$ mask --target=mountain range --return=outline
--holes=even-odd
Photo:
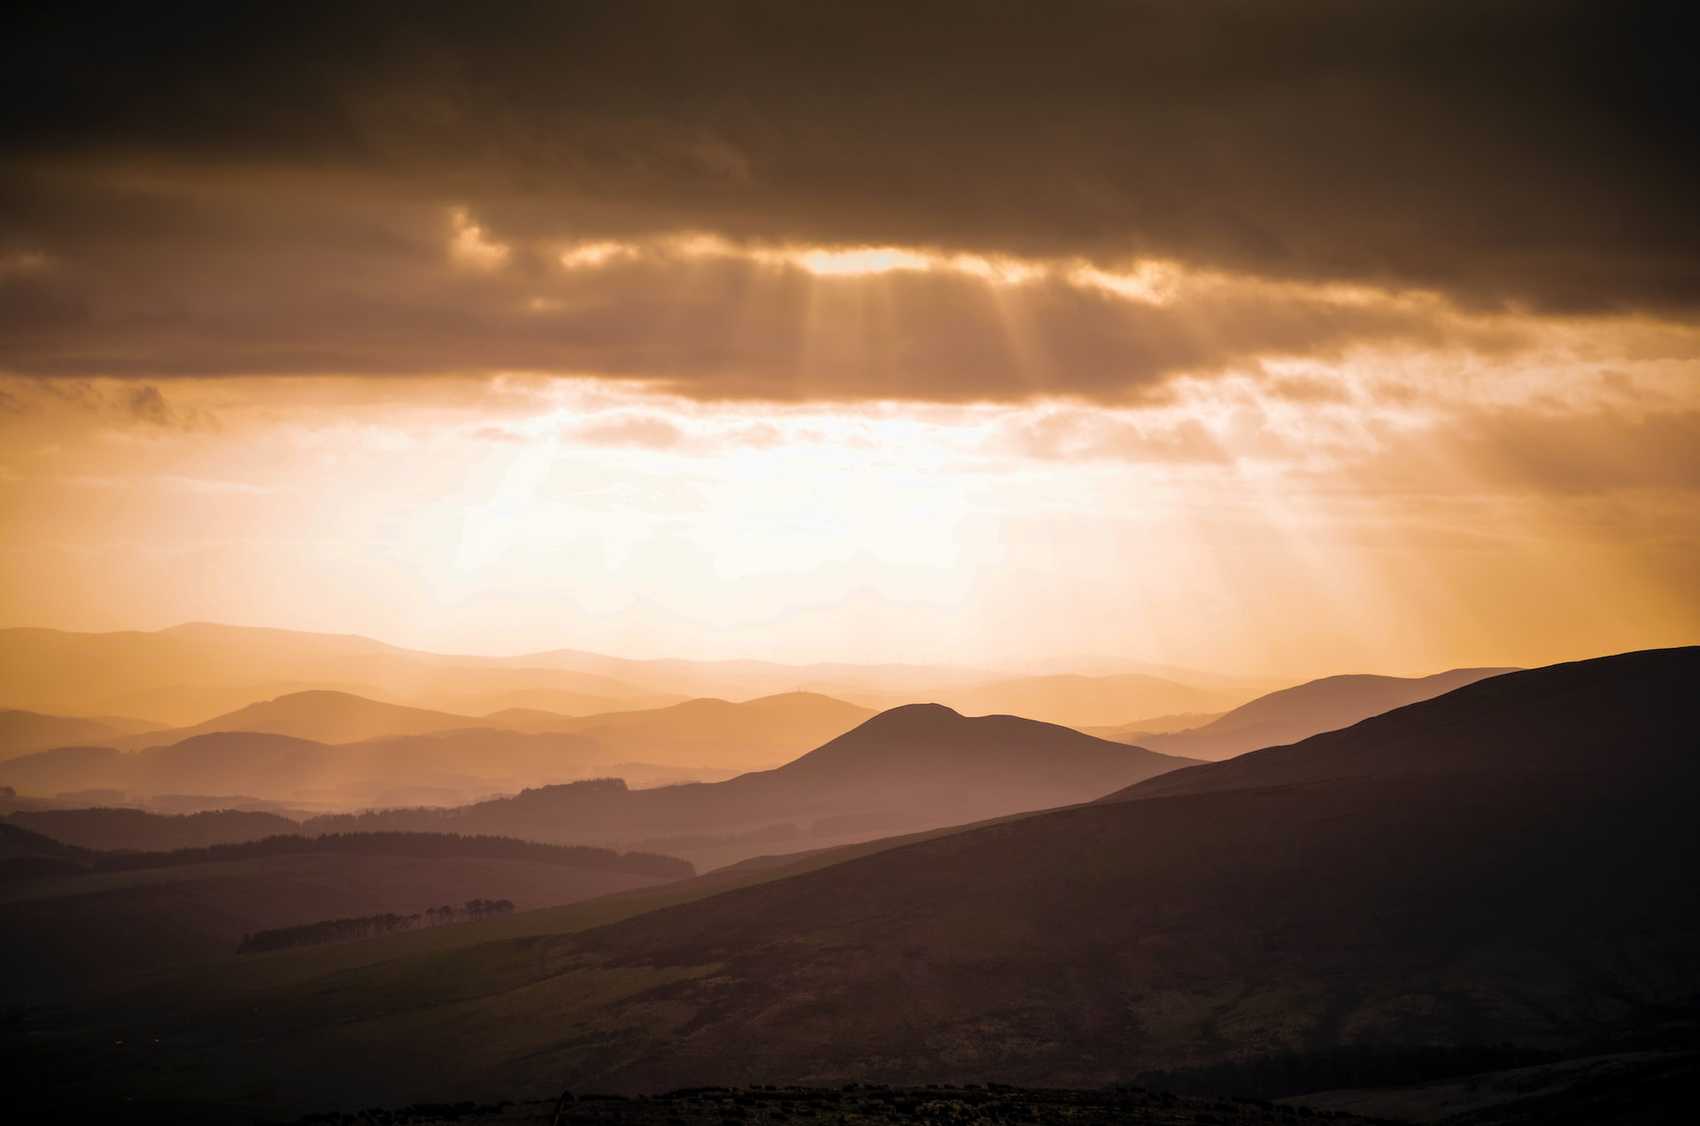
[[[764,661],[636,660],[565,650],[501,657],[426,653],[356,636],[192,623],[152,632],[79,633],[27,628],[0,629],[0,705],[52,714],[141,716],[162,726],[188,728],[259,701],[310,690],[333,691],[470,717],[519,708],[577,716],[659,707],[702,696],[737,701],[796,692],[826,695],[877,711],[922,699],[938,700],[971,712],[1011,712],[1075,726],[1123,722],[1131,717],[1165,712],[1224,709],[1251,698],[1253,682],[1198,674],[1195,682],[1137,671],[1089,676],[1011,676],[990,670],[933,665],[784,664]]]
[[[577,1086],[643,1091],[696,1083],[985,1082],[1084,1086],[1198,1069],[1287,1068],[1351,1048],[1397,1059],[1438,1043],[1552,1052],[1602,1051],[1691,1028],[1700,981],[1700,903],[1690,875],[1700,852],[1700,825],[1692,817],[1700,648],[1645,652],[1501,675],[1294,745],[1160,775],[1104,801],[812,858],[810,868],[745,869],[749,883],[598,926],[557,922],[554,931],[336,970],[336,993],[316,999],[306,960],[281,962],[267,974],[288,977],[288,995],[247,992],[215,1036],[206,1012],[176,1018],[169,1081],[214,1094],[261,1090],[268,1077],[293,1077],[271,1105],[333,1105],[346,1099],[513,1096]],[[258,1003],[270,1030],[265,1056],[240,1054],[241,1010]],[[119,1057],[96,1046],[113,1016],[90,1016],[76,1048],[115,1068]],[[917,733],[952,726],[947,712],[926,709],[886,721]],[[860,741],[851,732],[810,768],[834,773]]]
[[[394,830],[483,833],[565,843],[609,844],[681,855],[701,865],[725,864],[764,852],[800,850],[1090,800],[1130,783],[1189,765],[1191,761],[1101,740],[1064,727],[1008,716],[965,717],[940,704],[902,706],[880,714],[817,749],[775,769],[750,772],[725,781],[633,790],[616,781],[585,782],[527,790],[515,796],[449,809],[393,810],[319,817],[308,823],[310,832]]]
[[[191,727],[103,737],[104,747],[60,746],[0,761],[0,783],[34,795],[107,792],[116,800],[154,801],[165,795],[238,795],[305,808],[345,808],[378,805],[455,803],[551,783],[613,773],[637,787],[727,777],[741,770],[788,761],[868,718],[868,710],[827,697],[795,693],[738,703],[702,699],[658,709],[573,717],[538,711],[507,711],[479,718],[412,708],[316,689],[260,702]],[[59,729],[81,731],[82,721],[64,720]]]

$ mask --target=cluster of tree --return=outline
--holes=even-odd
[[[238,954],[257,953],[321,944],[351,941],[420,928],[478,921],[514,912],[515,906],[511,900],[474,898],[457,907],[450,905],[432,907],[423,912],[406,915],[387,913],[362,917],[332,919],[310,924],[263,930],[244,935],[237,949]]]

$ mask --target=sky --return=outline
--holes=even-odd
[[[1063,669],[1110,656],[1256,673],[1425,672],[1460,664],[1527,664],[1700,639],[1700,165],[1689,17],[1675,5],[1303,3],[338,5],[110,12],[68,3],[0,18],[0,314],[0,624],[99,630],[210,620],[367,634],[423,648],[497,654],[569,645],[625,655],[940,662]]]

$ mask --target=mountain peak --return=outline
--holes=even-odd
[[[895,731],[907,728],[933,728],[967,718],[953,708],[934,702],[925,702],[902,705],[885,710],[872,717],[857,729]]]
[[[1113,773],[1133,758],[1147,759],[1169,770],[1191,761],[1153,754],[1143,749],[1105,741],[1059,725],[1008,715],[964,716],[952,708],[935,702],[892,707],[778,770],[786,774],[886,771],[912,780],[924,776],[939,784],[989,776],[1006,770],[1023,775],[1039,761],[1107,764]]]

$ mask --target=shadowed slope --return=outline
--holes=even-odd
[[[1104,797],[1103,801],[1313,783],[1348,778],[1396,779],[1434,774],[1600,772],[1677,768],[1686,765],[1663,756],[1684,745],[1677,707],[1683,696],[1700,688],[1700,648],[1649,651],[1493,675],[1436,698],[1416,703],[1287,746],[1271,746],[1225,762],[1202,765]],[[1692,751],[1697,736],[1690,733],[1686,746]]]
[[[1101,736],[1170,753],[1208,760],[1220,760],[1263,747],[1293,742],[1321,732],[1338,729],[1385,711],[1442,695],[1455,689],[1511,670],[1503,668],[1457,669],[1423,678],[1353,675],[1326,677],[1259,697],[1203,725],[1185,730],[1162,733],[1135,725],[1115,731],[1097,731]]]

